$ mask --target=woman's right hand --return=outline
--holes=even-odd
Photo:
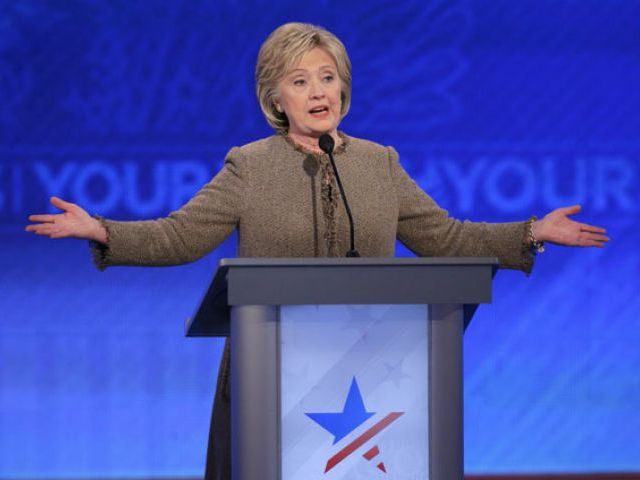
[[[105,244],[108,242],[108,238],[107,231],[98,220],[90,216],[86,211],[76,204],[70,203],[56,197],[52,197],[50,201],[52,205],[63,211],[63,213],[55,214],[44,214],[30,215],[29,220],[36,223],[27,226],[24,230],[52,238],[65,238],[69,237],[81,239],[93,240]]]

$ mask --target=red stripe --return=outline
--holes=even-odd
[[[330,470],[373,437],[374,436],[388,426],[394,421],[401,416],[405,412],[392,412],[374,425],[341,450],[339,452],[329,459],[326,465],[325,473]]]
[[[376,445],[370,449],[370,450],[363,454],[363,457],[369,461],[379,454],[379,449],[377,445]]]

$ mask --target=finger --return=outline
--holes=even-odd
[[[609,240],[609,238],[603,235],[597,234],[582,234],[579,238],[577,244],[580,246],[597,246],[601,247],[605,245]]]
[[[581,232],[602,233],[606,233],[606,229],[599,227],[581,223],[579,224]]]
[[[26,226],[25,229],[27,231],[32,232],[38,235],[42,235],[49,236],[53,231],[52,224],[45,223],[43,224],[35,224]]]
[[[587,239],[591,241],[607,242],[611,239],[610,238],[604,235],[595,233],[585,233],[583,237],[583,238]]]
[[[585,242],[578,245],[581,247],[594,247],[603,248],[606,244],[606,242],[603,242],[590,240]]]
[[[55,215],[35,214],[37,215],[30,215],[28,218],[29,221],[35,222],[50,223],[54,222],[55,218]]]
[[[557,211],[567,216],[568,216],[576,214],[581,211],[581,205],[577,204],[578,205],[573,205],[571,206],[558,208]]]
[[[73,207],[75,206],[75,204],[68,202],[65,201],[59,198],[54,196],[55,197],[51,197],[50,202],[53,205],[57,208],[58,208],[62,210],[67,211]]]

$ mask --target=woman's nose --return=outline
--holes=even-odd
[[[317,80],[312,80],[310,83],[310,87],[309,94],[310,98],[321,98],[325,96],[323,85]]]

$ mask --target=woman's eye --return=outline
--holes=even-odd
[[[297,79],[293,81],[293,84],[297,86],[302,86],[306,83],[304,79]]]
[[[325,82],[329,82],[333,81],[334,77],[333,75],[327,75],[324,78],[324,80]]]

